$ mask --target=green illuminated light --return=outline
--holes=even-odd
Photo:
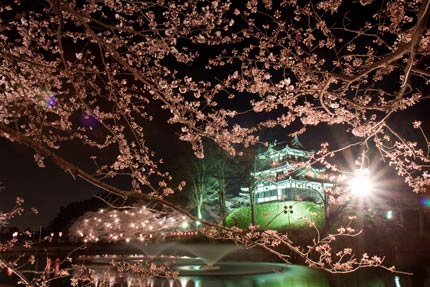
[[[181,228],[185,229],[189,227],[189,225],[188,221],[183,221],[180,225]]]

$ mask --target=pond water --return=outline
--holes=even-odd
[[[242,262],[222,261],[216,262],[216,268],[202,269],[206,262],[200,258],[176,258],[172,268],[179,271],[180,276],[175,279],[153,279],[144,281],[134,274],[118,274],[110,264],[111,260],[134,262],[145,260],[146,256],[143,256],[105,256],[85,256],[86,265],[95,271],[95,280],[92,284],[84,286],[103,287],[219,287],[350,287],[419,287],[430,286],[429,274],[424,273],[421,277],[395,274],[379,269],[363,269],[350,274],[333,274],[299,265],[287,265],[276,263],[241,261]],[[0,287],[7,286],[16,286],[16,281],[4,270],[0,275]],[[60,287],[70,286],[70,280],[65,278],[58,280],[50,286]],[[55,264],[55,260],[52,260],[52,271],[61,268]],[[38,259],[40,266],[46,266],[42,259]],[[169,257],[163,260],[170,260]]]
[[[414,284],[414,279],[410,276],[393,274],[382,270],[363,270],[350,274],[329,274],[323,271],[311,269],[305,266],[297,265],[289,265],[274,272],[258,274],[254,274],[260,268],[267,268],[251,263],[241,263],[250,268],[257,268],[257,270],[249,270],[249,274],[231,275],[227,270],[226,274],[218,274],[208,275],[208,273],[201,275],[183,275],[174,280],[172,279],[157,279],[147,282],[147,286],[154,287],[259,287],[392,287],[408,287],[423,286]],[[131,275],[123,275],[121,276],[114,276],[109,279],[111,285],[106,286],[144,286],[139,284],[139,279]],[[227,266],[237,263],[226,263]],[[183,265],[186,266],[196,266],[194,265]],[[239,270],[243,268],[238,266]],[[103,285],[101,281],[99,285]],[[274,266],[279,266],[275,263]]]
[[[285,268],[279,269],[275,272],[259,274],[252,274],[256,270],[250,270],[249,275],[225,275],[221,274],[215,275],[184,275],[180,276],[176,279],[152,279],[144,283],[138,277],[131,274],[116,274],[109,266],[98,265],[92,266],[99,275],[98,280],[91,286],[98,287],[104,286],[115,287],[145,286],[152,287],[262,287],[416,287],[425,287],[424,282],[415,280],[413,276],[399,275],[384,271],[371,269],[363,270],[350,274],[329,274],[323,271],[311,269],[307,267],[299,265],[289,265]],[[7,286],[15,286],[14,280],[3,271],[0,275],[0,282],[7,282],[10,285],[3,285],[0,283],[0,287]],[[52,285],[57,287],[70,286],[70,281],[64,278]],[[250,265],[250,268],[259,268],[260,266],[254,266]]]
[[[311,269],[304,266],[294,265],[290,265],[285,272],[243,276],[180,276],[177,282],[171,283],[154,281],[154,287],[159,286],[175,286],[188,287],[192,286],[199,287],[241,287],[245,286],[260,287],[386,287],[390,286],[399,287],[408,287],[413,286],[410,278],[403,276],[398,276],[390,274],[383,274],[379,272],[368,272],[360,274],[346,275],[330,275],[324,272]]]

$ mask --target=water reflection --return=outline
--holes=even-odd
[[[415,277],[393,274],[382,270],[370,269],[364,269],[351,274],[332,274],[298,265],[289,265],[285,271],[272,273],[249,275],[227,276],[223,275],[215,276],[180,276],[176,278],[148,278],[134,274],[129,274],[119,273],[110,265],[101,260],[96,262],[90,263],[89,267],[95,272],[93,273],[87,269],[79,270],[77,267],[74,272],[82,278],[86,277],[92,282],[84,286],[99,287],[214,287],[317,287],[407,287],[424,286],[418,285]],[[50,264],[50,269],[60,273],[60,260],[55,259],[49,260],[44,259],[42,263],[42,271]],[[70,280],[66,278],[63,280],[53,281],[51,286],[59,287],[70,286]],[[13,282],[9,280],[3,281],[8,278],[12,279],[16,276],[9,277],[10,273],[8,269],[0,273],[0,282]],[[13,284],[10,286],[17,286]]]
[[[364,287],[408,287],[412,286],[408,277],[396,275],[386,272],[381,272],[374,270],[364,270],[351,274],[343,275],[337,274],[335,275],[297,265],[289,265],[285,272],[243,276],[180,276],[176,279],[164,279],[160,278],[152,279],[147,279],[139,278],[134,275],[123,274],[119,275],[105,269],[101,273],[95,269],[100,276],[95,278],[94,287],[140,287],[144,286],[151,287],[239,287],[247,286],[258,287]]]
[[[393,274],[389,272],[384,270],[370,269],[363,269],[354,273],[341,275],[342,274],[331,275],[327,275],[329,280],[330,286],[337,287],[410,287],[417,286],[413,284],[413,277],[404,275]]]
[[[401,287],[400,281],[400,277],[396,275],[397,276],[394,276],[395,287]]]

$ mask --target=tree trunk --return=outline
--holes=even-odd
[[[250,185],[249,188],[250,203],[251,219],[251,223],[254,227],[256,225],[255,214],[255,207],[254,194],[254,190],[253,186]]]
[[[327,235],[331,226],[330,222],[329,213],[329,204],[328,199],[326,193],[323,200],[324,208],[324,217],[323,228],[322,232],[321,232],[323,236]]]
[[[220,215],[222,219],[222,225],[225,226],[226,224],[226,215],[225,198],[225,189],[221,189],[218,194],[219,196],[219,203]]]

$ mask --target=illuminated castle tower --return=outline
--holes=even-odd
[[[306,164],[314,152],[298,149],[298,147],[303,148],[296,136],[291,144],[296,148],[285,145],[285,147],[277,149],[276,144],[270,145],[265,152],[258,154],[257,159],[258,170],[251,174],[255,180],[255,199],[257,203],[276,201],[298,200],[311,201],[318,203],[322,202],[324,198],[324,189],[334,185],[326,180],[326,176],[323,169],[316,169]]]

